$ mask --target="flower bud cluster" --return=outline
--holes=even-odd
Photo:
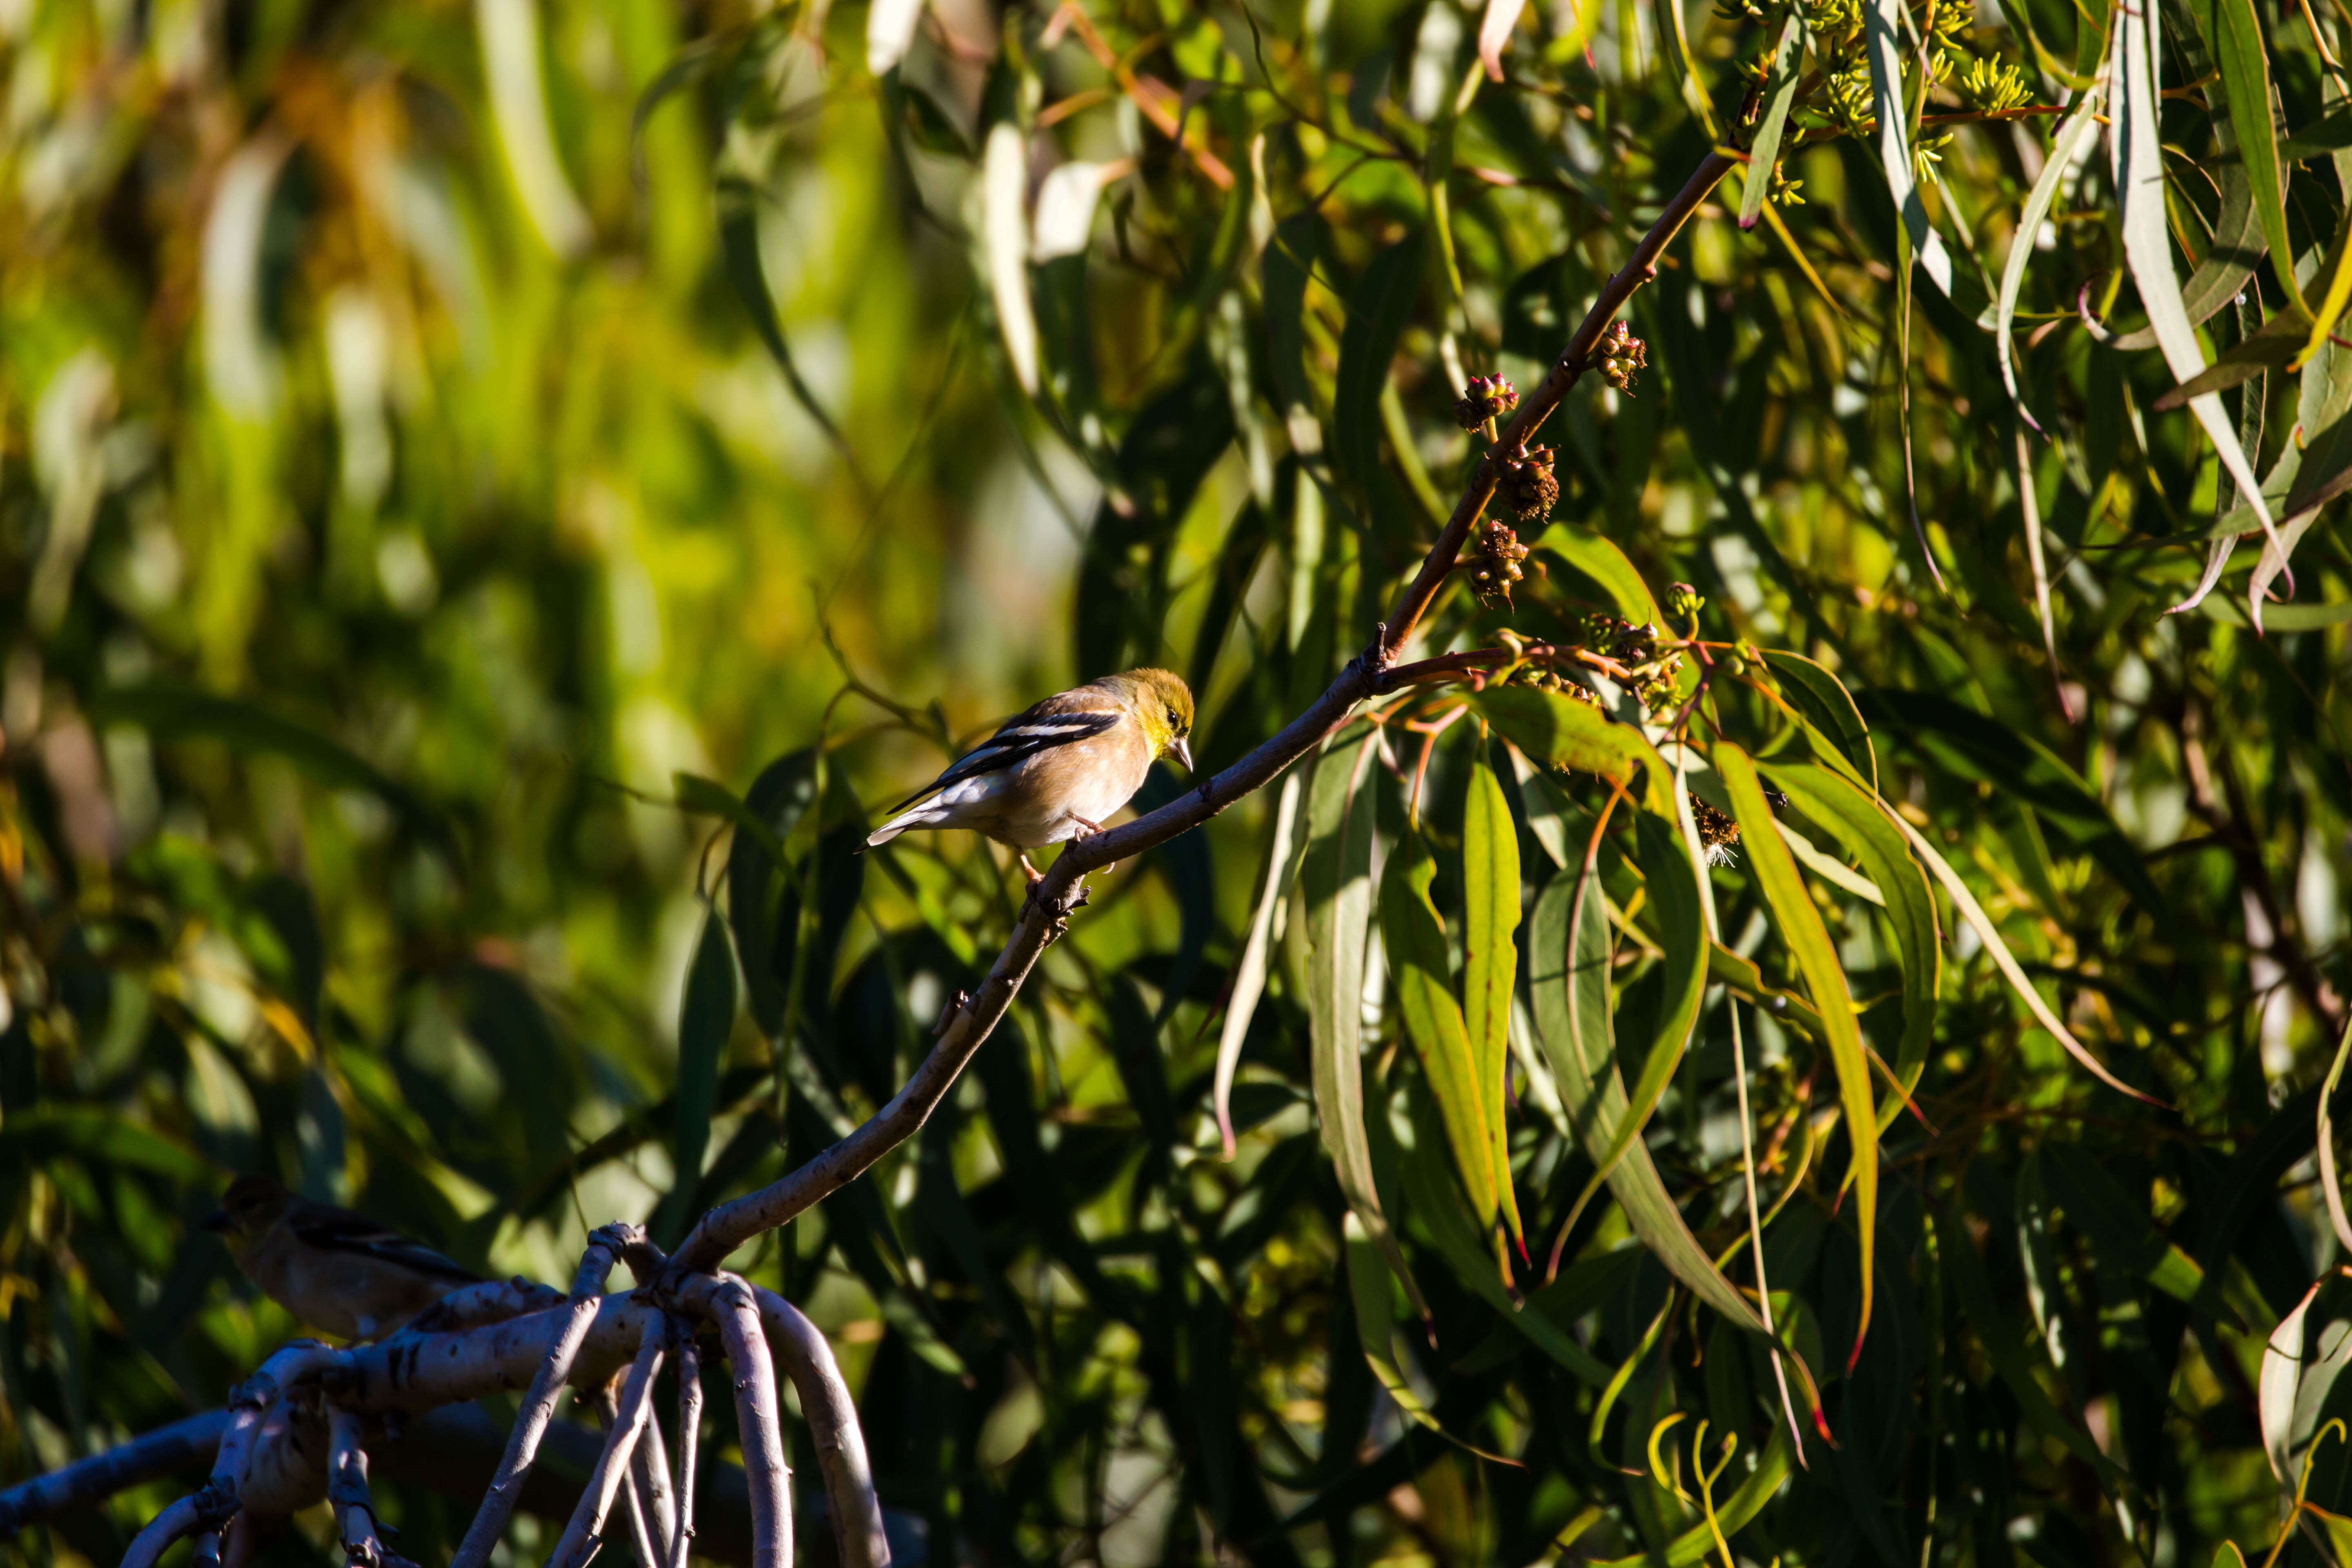
[[[1477,558],[1472,569],[1473,584],[1481,605],[1489,609],[1510,607],[1511,584],[1522,581],[1528,548],[1518,541],[1517,531],[1497,519],[1490,519],[1481,528],[1477,548]]]
[[[1635,624],[1606,612],[1594,612],[1587,616],[1583,627],[1585,646],[1614,661],[1629,673],[1633,692],[1646,710],[1655,714],[1669,706],[1674,700],[1676,678],[1684,661],[1679,650],[1660,647],[1657,628],[1648,623]]]
[[[1612,386],[1630,395],[1634,384],[1634,372],[1647,366],[1646,345],[1643,340],[1633,336],[1623,321],[1614,321],[1598,346],[1602,377]]]
[[[1454,405],[1454,415],[1459,426],[1465,431],[1476,432],[1482,429],[1487,421],[1505,417],[1516,408],[1518,395],[1511,383],[1501,376],[1472,376],[1468,380],[1465,395]]]

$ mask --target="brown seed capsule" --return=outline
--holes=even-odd
[[[1516,408],[1518,398],[1512,384],[1499,376],[1473,376],[1468,379],[1465,395],[1455,403],[1454,412],[1457,422],[1465,431],[1479,431],[1487,420],[1504,417]]]
[[[1508,464],[1498,489],[1503,501],[1523,521],[1538,521],[1549,516],[1559,497],[1559,485],[1553,470],[1554,453],[1548,447],[1539,447],[1528,449],[1522,458]]]
[[[1691,801],[1694,820],[1702,844],[1707,851],[1708,864],[1719,866],[1734,863],[1733,847],[1739,837],[1739,826],[1730,816],[1706,802],[1694,797]]]

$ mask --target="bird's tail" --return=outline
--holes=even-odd
[[[952,810],[936,800],[896,816],[874,830],[866,840],[866,847],[877,847],[893,839],[908,829],[938,825],[947,821],[952,815]]]

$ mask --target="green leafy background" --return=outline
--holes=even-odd
[[[860,5],[19,0],[0,14],[0,1474],[13,1482],[210,1404],[296,1329],[195,1226],[230,1175],[257,1170],[429,1238],[471,1266],[562,1281],[590,1226],[631,1217],[674,1241],[709,1203],[782,1173],[887,1100],[1010,928],[1021,885],[1003,855],[947,835],[858,853],[869,817],[996,718],[1071,680],[1150,661],[1193,683],[1203,766],[1225,766],[1300,710],[1370,638],[1479,453],[1452,414],[1462,373],[1535,383],[1658,209],[1715,146],[1778,145],[1717,187],[1626,312],[1649,363],[1623,391],[1588,374],[1545,428],[1562,493],[1507,610],[1449,589],[1410,656],[1587,634],[1595,610],[1697,637],[1646,733],[1555,689],[1416,685],[1357,719],[1299,778],[1110,873],[921,1136],[737,1265],[807,1308],[851,1373],[884,1501],[959,1559],[1142,1563],[2195,1563],[2282,1539],[2285,1560],[2340,1560],[2352,1446],[2330,1435],[2352,1301],[2312,1156],[2344,1003],[2352,766],[2342,681],[2352,569],[2329,504],[2352,476],[2344,15],[2258,0],[2148,7],[1394,4],[934,4],[898,38]],[[33,1563],[110,1562],[171,1491],[159,1482],[12,1542]],[[402,1552],[436,1562],[464,1527],[463,1500],[385,1484]],[[330,1559],[322,1510],[270,1546],[273,1562]],[[1738,824],[1727,865],[1699,867],[1699,804]],[[2294,553],[2288,590],[2242,475]],[[1230,1162],[1211,1086],[1231,1047]]]

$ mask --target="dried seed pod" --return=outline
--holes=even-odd
[[[1703,847],[1706,849],[1708,864],[1712,866],[1727,866],[1734,863],[1734,847],[1739,836],[1739,826],[1730,816],[1706,802],[1694,797],[1691,801],[1694,819]]]
[[[1538,447],[1527,450],[1524,455],[1507,465],[1498,488],[1502,500],[1522,521],[1536,522],[1547,518],[1559,499],[1559,485],[1553,470],[1554,453],[1549,447]]]

